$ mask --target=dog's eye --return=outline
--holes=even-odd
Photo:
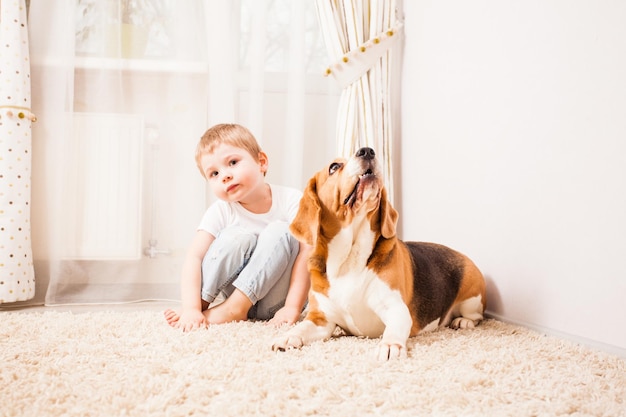
[[[330,175],[334,174],[337,170],[341,168],[344,165],[341,163],[333,162],[329,167],[329,173]]]

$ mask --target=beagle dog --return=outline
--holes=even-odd
[[[290,227],[296,239],[313,247],[308,262],[311,279],[308,312],[303,320],[273,341],[273,350],[287,350],[330,338],[338,325],[348,334],[373,338],[382,336],[376,354],[380,360],[407,357],[406,344],[408,337],[446,325],[455,328],[472,328],[482,320],[485,307],[485,281],[480,271],[468,257],[440,244],[417,242],[403,242],[396,237],[397,212],[389,203],[374,150],[370,148],[361,148],[349,160],[335,159],[329,166],[315,174],[306,187],[296,216]]]

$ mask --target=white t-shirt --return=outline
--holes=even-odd
[[[259,214],[253,213],[245,209],[237,202],[232,203],[219,200],[210,205],[205,213],[197,230],[203,230],[216,237],[220,231],[227,227],[237,225],[242,227],[255,233],[259,233],[270,223],[277,221],[283,221],[291,223],[297,213],[302,192],[294,188],[274,185],[270,184],[272,199],[272,206],[268,212]]]

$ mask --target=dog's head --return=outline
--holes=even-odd
[[[341,158],[335,159],[326,167],[315,174],[310,180],[304,192],[297,215],[291,225],[291,231],[297,239],[310,245],[314,245],[320,235],[330,238],[338,233],[342,229],[350,226],[357,219],[367,218],[372,230],[386,238],[395,237],[398,214],[387,200],[387,194],[384,188],[378,161],[376,160],[374,150],[370,148],[361,148],[348,160]]]

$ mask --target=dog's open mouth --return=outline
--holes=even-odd
[[[364,173],[360,175],[353,189],[350,194],[346,197],[344,201],[344,205],[353,206],[356,201],[361,193],[359,193],[359,190],[362,190],[362,186],[363,186],[369,182],[368,180],[375,177],[373,170],[368,168]]]

